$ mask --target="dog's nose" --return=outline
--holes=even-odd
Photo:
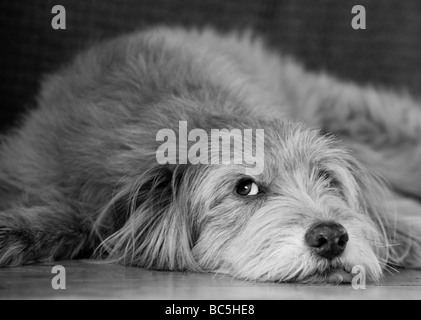
[[[306,233],[305,238],[307,245],[311,247],[318,255],[324,258],[331,260],[336,257],[340,255],[345,250],[349,237],[347,232],[345,228],[341,225],[337,223],[331,222],[324,222],[313,225]]]

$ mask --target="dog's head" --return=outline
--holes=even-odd
[[[382,192],[380,185],[349,153],[340,148],[335,140],[296,123],[266,122],[242,122],[243,128],[263,128],[265,135],[264,153],[260,154],[253,144],[254,152],[264,166],[254,174],[250,164],[241,163],[207,164],[173,164],[161,165],[152,161],[147,169],[133,183],[122,185],[99,219],[102,224],[106,217],[113,217],[114,232],[102,244],[110,259],[133,265],[163,270],[189,270],[227,273],[242,279],[265,281],[334,282],[351,281],[351,272],[354,266],[363,266],[369,278],[378,280],[390,253],[386,230],[388,223],[383,216],[377,201]]]

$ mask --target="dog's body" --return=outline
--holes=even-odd
[[[416,198],[421,196],[421,110],[411,98],[342,83],[327,76],[308,73],[293,60],[268,52],[258,40],[235,34],[220,36],[211,31],[189,31],[159,28],[123,37],[101,44],[78,56],[71,66],[49,77],[44,83],[38,101],[40,106],[27,116],[21,128],[3,140],[0,151],[0,266],[7,267],[39,261],[74,258],[89,255],[99,246],[109,260],[152,269],[223,272],[245,279],[265,281],[349,281],[351,268],[362,265],[374,281],[378,279],[386,265],[421,267],[420,226],[410,225],[395,217],[409,211],[420,213],[421,208],[415,201],[403,198],[399,193]],[[258,175],[244,175],[244,165],[157,164],[157,131],[168,128],[178,131],[179,121],[187,121],[189,129],[265,129],[264,171]],[[385,195],[388,191],[368,172],[383,175],[392,191],[396,201]],[[341,143],[308,126],[340,136]],[[366,171],[353,156],[370,169]],[[321,240],[333,246],[326,248]]]

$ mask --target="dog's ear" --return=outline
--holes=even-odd
[[[148,170],[134,182],[124,186],[106,207],[98,219],[96,225],[97,230],[114,228],[114,232],[103,241],[100,247],[101,251],[106,253],[109,261],[114,261],[129,265],[160,270],[187,270],[200,271],[192,255],[193,238],[193,223],[188,206],[188,201],[177,201],[178,197],[185,193],[179,191],[183,184],[184,172],[187,166],[177,166],[169,167],[157,165]]]

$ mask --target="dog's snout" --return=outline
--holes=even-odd
[[[324,258],[331,260],[336,257],[340,255],[345,250],[349,237],[347,232],[345,228],[341,225],[337,223],[331,222],[324,222],[313,225],[306,233],[305,238],[306,244],[312,248],[318,255]]]

